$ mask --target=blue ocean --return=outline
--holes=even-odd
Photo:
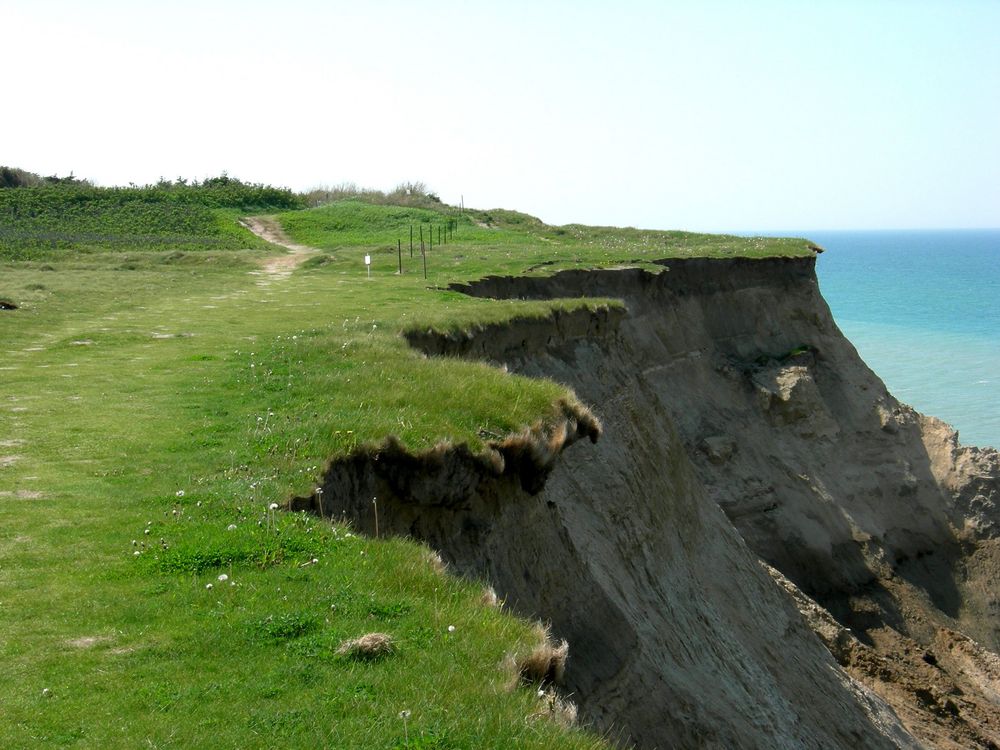
[[[866,361],[897,398],[924,413],[937,416],[958,430],[962,444],[1000,447],[1000,230],[934,231],[816,231],[800,233],[826,248],[817,265],[821,289],[840,327]]]

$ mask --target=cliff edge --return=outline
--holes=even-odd
[[[591,312],[460,332],[411,331],[410,343],[432,355],[475,357],[569,384],[603,421],[603,434],[593,447],[561,450],[579,436],[598,437],[578,411],[524,441],[541,459],[525,461],[525,451],[502,452],[491,462],[446,447],[433,456],[405,457],[398,451],[331,464],[322,496],[323,513],[349,516],[361,529],[372,529],[371,495],[378,494],[384,531],[424,538],[461,572],[485,576],[516,610],[546,619],[571,648],[564,687],[580,705],[582,717],[627,744],[650,747],[996,747],[1000,741],[1000,631],[997,627],[997,508],[1000,465],[996,452],[962,447],[952,430],[896,401],[838,330],[819,292],[812,258],[758,260],[670,260],[658,274],[636,269],[562,272],[546,278],[491,277],[459,288],[470,295],[499,298],[616,297],[626,302],[627,314]]]

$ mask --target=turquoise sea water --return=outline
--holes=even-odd
[[[895,396],[922,412],[939,417],[959,430],[961,443],[1000,448],[1000,230],[819,232],[800,232],[825,248],[817,266],[821,289],[841,329]]]

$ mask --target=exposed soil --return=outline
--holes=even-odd
[[[287,248],[290,252],[284,255],[268,258],[262,262],[261,270],[252,273],[263,276],[257,283],[264,285],[287,277],[303,263],[318,252],[315,248],[293,243],[284,232],[275,218],[271,216],[258,216],[254,217],[246,217],[241,223],[252,232],[263,239],[274,244]]]
[[[564,683],[581,707],[582,719],[641,747],[944,747],[998,747],[1000,722],[1000,453],[958,445],[954,431],[896,401],[838,330],[817,288],[813,259],[669,261],[659,276],[638,269],[563,272],[548,278],[491,278],[458,288],[473,295],[500,298],[619,297],[629,311],[583,311],[454,333],[410,332],[409,342],[429,354],[473,357],[570,384],[604,421],[603,438],[593,447],[572,449],[554,459],[579,431],[579,419],[560,430],[521,437],[526,452],[473,455],[460,445],[413,457],[394,446],[330,465],[321,498],[299,498],[294,505],[349,518],[363,531],[374,532],[372,496],[379,496],[380,531],[423,538],[460,572],[483,576],[519,611],[551,622],[553,635],[570,643]]]
[[[545,375],[572,384],[580,396],[601,407],[598,413],[608,426],[603,444],[651,420],[669,424],[697,480],[687,492],[714,500],[751,550],[784,575],[824,617],[806,617],[854,683],[879,696],[898,715],[909,741],[928,747],[996,747],[1000,744],[1000,453],[961,445],[948,425],[923,417],[891,396],[835,325],[816,283],[812,260],[689,260],[663,262],[669,269],[658,277],[639,271],[562,273],[547,279],[493,277],[461,289],[475,295],[502,298],[612,296],[626,300],[630,313],[615,337],[552,348],[543,337],[527,338],[521,351],[508,349],[485,354],[529,375]],[[618,475],[612,484],[593,476],[595,484],[621,501],[625,518],[634,513],[631,478],[642,473],[646,461],[665,467],[675,446],[634,446],[626,462],[597,450],[602,473]],[[633,723],[633,735],[641,744],[671,743],[678,736]],[[577,497],[594,492],[578,480],[588,473],[573,454],[566,457]],[[776,634],[774,624],[758,623],[761,633],[788,647],[788,636]],[[492,349],[490,342],[477,340],[460,344],[463,350]],[[580,636],[562,630],[580,660]],[[672,514],[684,500],[676,495],[660,508]],[[557,468],[545,494],[556,491],[564,474]],[[661,667],[660,678],[676,685],[685,681]],[[764,746],[744,734],[736,745]],[[869,711],[873,728],[886,714]],[[621,589],[622,569],[609,573]],[[719,559],[704,562],[722,575]],[[435,353],[450,353],[443,338]],[[818,623],[835,624],[832,637]],[[657,492],[649,481],[642,495]]]

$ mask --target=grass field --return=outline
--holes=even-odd
[[[197,252],[130,241],[129,236],[153,234],[146,223],[123,229],[114,215],[96,229],[120,238],[95,249],[66,248],[0,256],[0,297],[20,306],[0,313],[0,650],[6,673],[0,687],[0,747],[137,747],[578,748],[603,746],[601,738],[539,718],[543,706],[530,685],[511,691],[501,663],[508,652],[528,652],[539,640],[534,626],[482,602],[483,584],[441,574],[418,543],[362,538],[320,519],[268,509],[314,487],[328,459],[396,434],[414,452],[446,439],[478,446],[481,432],[503,434],[547,418],[568,390],[555,382],[527,380],[478,363],[424,358],[407,347],[398,333],[409,326],[455,328],[568,306],[616,304],[602,299],[533,303],[477,300],[444,290],[446,283],[498,272],[547,272],[566,265],[612,265],[670,254],[807,254],[803,241],[765,241],[578,227],[552,228],[516,213],[432,212],[350,202],[279,215],[293,239],[324,249],[288,278],[262,272],[261,259],[281,252],[234,227],[223,253],[206,226],[188,235]],[[426,281],[407,251],[409,223],[441,224],[457,220],[454,242],[434,248]],[[394,636],[395,654],[367,662],[336,653],[341,642],[373,630]],[[396,236],[404,238],[405,274],[397,275]],[[363,254],[373,256],[372,279],[366,277]],[[54,221],[53,231],[79,231]]]

